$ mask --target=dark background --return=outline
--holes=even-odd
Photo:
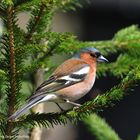
[[[83,2],[83,8],[77,8],[77,12],[70,12],[69,14],[75,15],[76,17],[80,19],[81,27],[80,34],[77,34],[79,40],[86,41],[107,40],[112,39],[115,33],[119,30],[125,27],[127,27],[133,24],[135,24],[139,25],[140,21],[140,1],[138,0],[103,0],[92,0],[88,2],[90,3]],[[140,113],[139,108],[140,104],[139,99],[140,101],[140,92],[139,94],[140,87],[135,87],[133,92],[130,92],[128,97],[127,95],[123,100],[118,103],[112,108],[105,109],[104,111],[100,113],[101,116],[105,118],[108,123],[114,128],[120,137],[124,140],[135,140],[140,132]],[[120,81],[119,80],[109,76],[106,78],[104,78],[100,80],[96,80],[96,84],[95,84],[94,88],[99,89],[103,92],[110,88],[113,84],[115,84]],[[93,138],[84,125],[80,121],[79,123],[79,132],[78,139],[81,140],[93,140]],[[91,97],[88,94],[87,98]],[[114,59],[114,55],[113,57],[109,59]]]

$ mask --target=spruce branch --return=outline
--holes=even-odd
[[[83,123],[84,122],[91,133],[91,134],[95,136],[97,140],[112,140],[110,139],[115,140],[121,140],[114,130],[107,124],[107,122],[96,114],[95,113],[93,114],[88,116],[83,119]]]
[[[116,33],[112,40],[102,41],[88,41],[82,42],[75,39],[77,38],[70,39],[72,40],[67,43],[63,43],[55,50],[59,52],[60,52],[60,50],[66,53],[71,52],[75,52],[79,50],[79,49],[84,47],[87,46],[95,47],[101,51],[104,55],[107,55],[111,53],[124,52],[125,50],[127,54],[128,49],[130,54],[132,51],[133,55],[139,53],[139,51],[135,51],[133,54],[132,50],[138,49],[140,50],[140,31],[138,27],[139,26],[133,25],[131,26],[121,30]]]
[[[10,76],[9,83],[10,81],[9,89],[9,93],[7,93],[8,95],[8,106],[9,104],[8,112],[8,116],[12,115],[13,114],[15,110],[16,96],[16,84],[17,86],[16,79],[16,69],[15,54],[14,41],[13,24],[13,14],[14,10],[12,6],[9,6],[7,9],[7,27],[9,39],[9,62],[10,60],[9,65],[10,70],[9,71]],[[5,140],[10,140],[10,135],[11,137],[12,133],[14,127],[12,122],[7,122],[6,128],[5,131]]]
[[[35,114],[27,115],[26,118],[22,118],[22,119],[15,122],[13,123],[17,126],[23,127],[22,126],[26,127],[27,123],[28,125],[29,123],[32,128],[35,125],[50,127],[54,125],[55,124],[63,124],[67,123],[67,120],[74,122],[78,120],[80,120],[88,114],[89,114],[100,111],[105,108],[110,106],[114,105],[114,102],[121,100],[123,97],[127,95],[126,92],[127,92],[135,86],[140,80],[140,67],[139,67],[129,72],[129,73],[122,81],[119,85],[114,87],[110,90],[105,93],[105,94],[98,96],[94,99],[85,103],[80,107],[76,109],[63,112],[64,113],[52,113],[44,114],[46,113],[39,114]]]
[[[116,61],[109,64],[107,68],[105,64],[100,65],[98,68],[97,75],[98,77],[105,76],[107,74],[113,75],[114,76],[118,78],[122,78],[127,75],[128,72],[135,68],[136,68],[138,63],[139,63],[139,59],[134,57],[135,56],[128,55],[128,53],[124,54],[121,54],[118,56]]]
[[[31,39],[33,35],[33,34],[36,30],[36,28],[38,24],[40,21],[41,17],[43,14],[45,8],[45,4],[42,3],[40,6],[39,10],[38,15],[34,17],[34,24],[33,22],[32,26],[26,36],[26,41],[24,42],[29,42]]]

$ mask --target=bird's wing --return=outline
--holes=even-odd
[[[56,69],[52,76],[49,77],[48,80],[47,80],[38,87],[35,92],[29,99],[29,101],[39,96],[44,94],[44,95],[49,93],[53,93],[64,88],[68,87],[72,85],[80,82],[84,80],[88,73],[90,69],[90,66],[86,63],[85,62],[78,59],[71,59],[66,61]]]

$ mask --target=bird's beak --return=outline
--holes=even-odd
[[[101,55],[102,56],[98,57],[97,61],[100,62],[109,62],[105,57]]]

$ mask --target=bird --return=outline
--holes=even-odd
[[[65,61],[59,66],[56,69],[49,78],[40,85],[31,96],[28,100],[26,104],[8,118],[8,120],[15,120],[24,114],[30,109],[36,105],[43,102],[53,102],[57,104],[60,109],[62,109],[59,104],[60,103],[65,103],[71,104],[78,107],[82,105],[75,102],[77,100],[81,98],[89,92],[93,86],[95,82],[96,74],[97,63],[100,62],[108,62],[108,61],[100,52],[100,51],[93,47],[86,47],[81,49],[78,53],[74,54],[73,57]]]

